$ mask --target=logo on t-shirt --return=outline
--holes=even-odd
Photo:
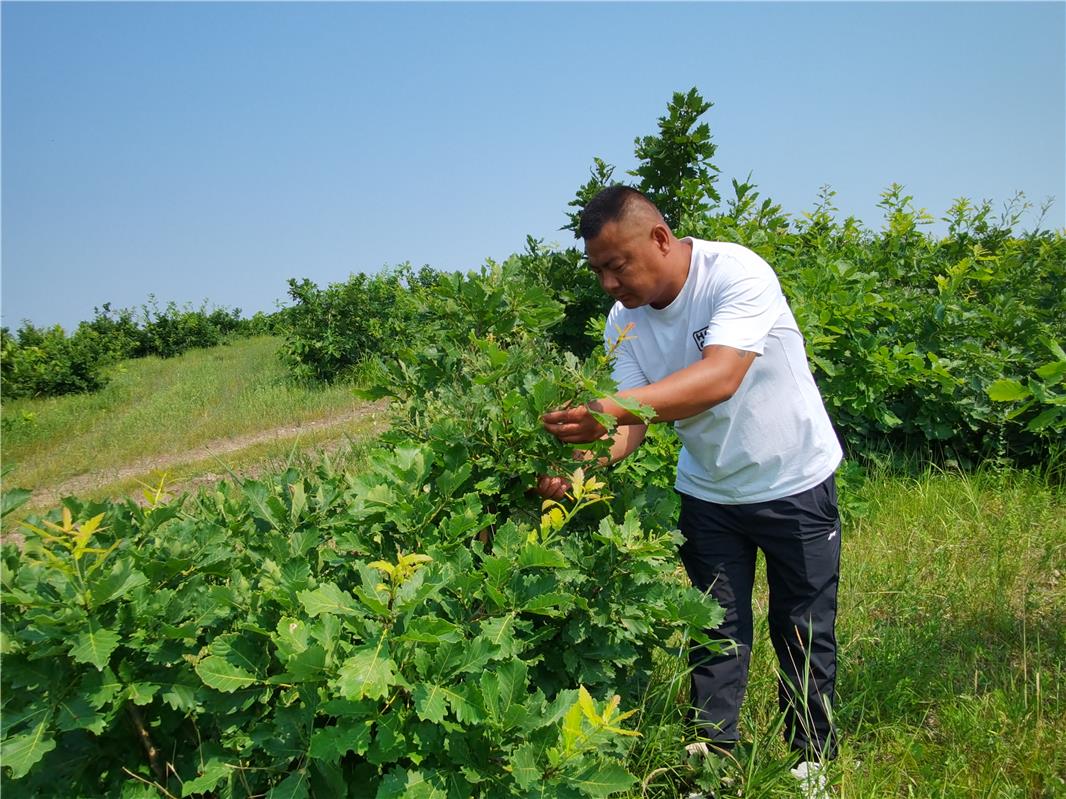
[[[709,330],[709,325],[691,333],[698,349],[702,352]]]

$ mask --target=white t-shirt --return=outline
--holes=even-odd
[[[629,322],[635,325],[617,351],[613,375],[621,390],[647,385],[701,360],[703,348],[716,343],[758,354],[732,398],[692,417],[674,423],[682,443],[675,486],[679,491],[714,503],[745,504],[782,498],[814,487],[833,474],[843,455],[807,362],[803,339],[772,269],[759,255],[740,245],[686,238],[693,248],[687,280],[677,298],[660,311],[648,305],[629,310],[617,302],[608,315],[605,337],[608,345]]]

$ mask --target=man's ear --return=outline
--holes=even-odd
[[[665,225],[660,223],[653,226],[650,234],[653,242],[663,255],[669,252],[671,240],[670,233],[668,229]]]

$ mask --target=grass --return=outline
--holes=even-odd
[[[257,443],[223,456],[188,461],[164,470],[154,470],[118,480],[78,494],[80,499],[95,500],[124,496],[140,496],[145,490],[154,491],[162,485],[165,496],[172,499],[179,493],[192,493],[198,488],[238,475],[280,474],[290,467],[310,472],[324,457],[329,457],[334,468],[357,472],[364,468],[368,451],[376,440],[376,422],[369,420],[347,425],[340,439],[335,429],[306,432],[288,439]],[[33,503],[28,503],[27,509],[35,509]]]
[[[838,797],[966,797],[1046,799],[1066,796],[1066,590],[1066,496],[1038,476],[1021,472],[954,474],[928,472],[917,479],[880,474],[855,487],[845,499],[863,512],[845,524],[838,624],[839,657],[837,722],[841,737],[841,753],[829,770]],[[741,715],[745,745],[719,770],[734,781],[725,787],[710,772],[704,776],[719,798],[798,796],[780,736],[782,720],[777,708],[776,664],[764,621],[757,631],[748,696]],[[680,709],[687,700],[687,681],[679,658],[662,658],[657,689],[641,715],[645,736],[634,758],[637,774],[654,775],[645,796],[683,797],[683,783],[698,776],[681,755]],[[757,591],[757,613],[765,618],[767,599],[764,580]]]
[[[4,402],[3,463],[14,468],[4,482],[32,489],[46,489],[83,474],[99,477],[97,489],[78,493],[113,495],[154,476],[157,470],[147,468],[140,474],[113,480],[119,470],[132,462],[151,462],[154,458],[179,463],[184,453],[192,456],[170,473],[190,475],[222,468],[206,451],[197,456],[196,450],[209,444],[283,427],[276,438],[289,440],[281,444],[253,444],[223,458],[230,467],[276,457],[290,446],[300,424],[347,415],[358,416],[366,404],[354,398],[351,386],[307,387],[290,383],[277,356],[279,338],[257,337],[218,347],[191,351],[171,360],[151,357],[123,362],[106,388],[93,394]],[[316,446],[328,437],[319,431],[301,433],[302,446]],[[361,425],[355,421],[343,429],[358,434]],[[342,435],[339,427],[331,437]]]

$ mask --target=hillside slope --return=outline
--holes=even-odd
[[[255,472],[294,456],[326,450],[347,452],[381,427],[380,407],[355,399],[350,385],[313,388],[292,385],[277,358],[279,338],[256,337],[209,349],[195,350],[173,359],[144,358],[121,363],[108,387],[94,394],[12,401],[3,405],[2,461],[5,467],[13,467],[4,482],[34,490],[33,506],[44,508],[69,495],[91,498],[120,496],[138,491],[138,484],[157,485],[164,474],[172,492],[225,474],[229,470]]]

